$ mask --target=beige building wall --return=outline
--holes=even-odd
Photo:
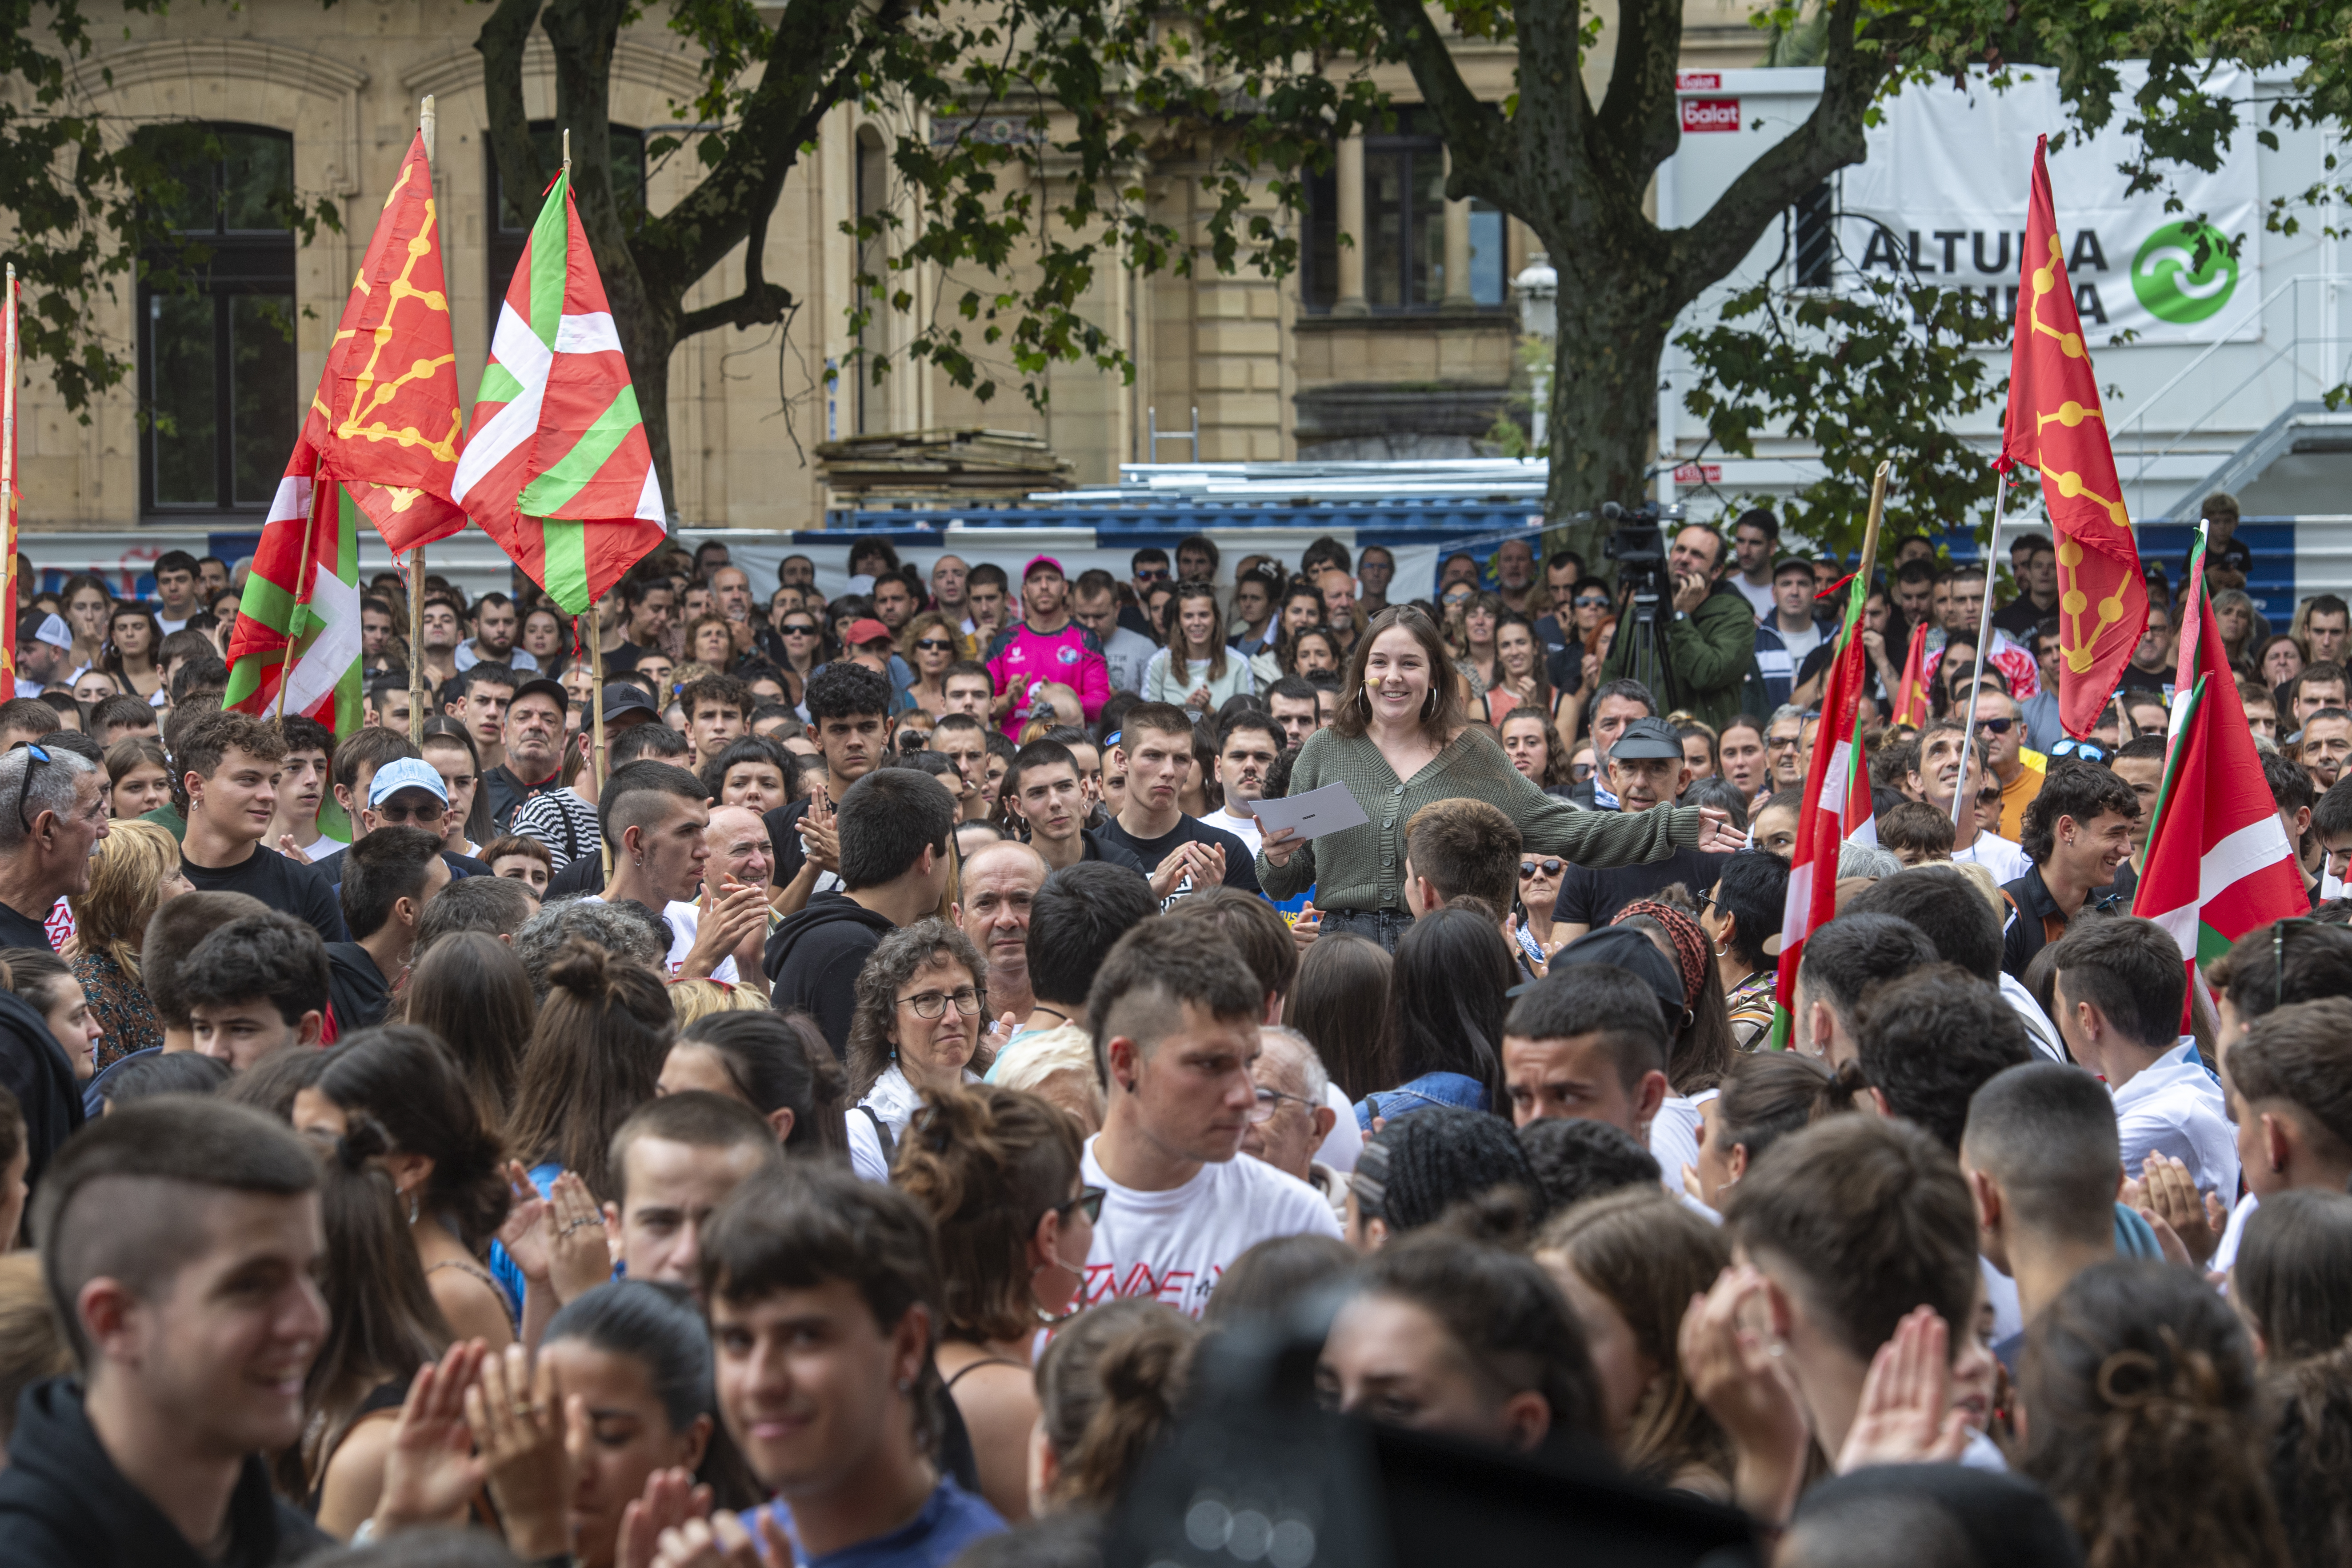
[[[1408,424],[1420,409],[1497,407],[1510,374],[1516,328],[1512,313],[1444,308],[1412,315],[1308,314],[1297,280],[1240,274],[1141,277],[1101,268],[1081,309],[1133,356],[1134,384],[1086,362],[1048,370],[1045,407],[1032,406],[1007,359],[996,362],[998,394],[985,405],[926,364],[899,360],[879,387],[826,378],[856,347],[847,330],[856,256],[842,226],[856,216],[858,111],[841,109],[790,177],[767,237],[764,271],[801,302],[786,327],[706,333],[679,345],[670,371],[674,505],[690,526],[793,529],[820,526],[828,501],[813,447],[835,435],[870,432],[974,425],[1040,434],[1091,484],[1114,480],[1121,462],[1192,458],[1190,440],[1149,441],[1147,426],[1184,432],[1198,407],[1202,460],[1264,460],[1297,457],[1305,406],[1313,447],[1317,407],[1394,408]],[[79,69],[90,104],[128,120],[194,117],[289,132],[298,191],[339,204],[345,232],[323,233],[297,254],[299,400],[308,400],[368,234],[407,149],[423,94],[437,100],[436,179],[462,390],[470,404],[505,279],[488,277],[490,203],[479,57],[472,46],[487,11],[452,0],[395,0],[327,8],[311,0],[252,0],[97,21],[102,44]],[[24,402],[25,529],[255,525],[258,512],[142,515],[137,387],[125,384],[77,420],[36,366]],[[660,128],[694,91],[698,73],[681,39],[650,20],[623,38],[615,61],[611,110],[614,122]],[[1694,65],[1753,63],[1761,43],[1729,0],[1685,0]],[[1208,164],[1171,158],[1142,173],[1152,211],[1205,248],[1208,209],[1198,181]],[[1511,89],[1513,57],[1506,48],[1469,45],[1460,58],[1475,89],[1497,100]],[[87,307],[110,342],[128,353],[137,343],[133,290],[125,283]],[[988,279],[915,279],[917,318],[949,320],[961,290]],[[525,68],[532,118],[553,116],[552,62],[536,36]],[[682,152],[651,173],[648,199],[657,213],[677,200],[695,163]],[[740,252],[696,288],[688,307],[731,298],[742,282]],[[883,310],[867,340],[897,353],[912,324]],[[1526,236],[1507,224],[1507,277],[1527,261]],[[1383,68],[1379,77],[1402,103],[1418,97],[1407,73]],[[1607,28],[1587,68],[1599,90],[1613,37]]]

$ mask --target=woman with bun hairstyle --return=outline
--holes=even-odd
[[[459,1338],[480,1338],[495,1348],[511,1342],[520,1297],[504,1294],[484,1260],[511,1203],[499,1139],[479,1110],[462,1071],[436,1037],[414,1026],[391,1026],[362,1031],[319,1056],[316,1071],[293,1097],[292,1122],[302,1132],[331,1139],[350,1138],[360,1121],[373,1121],[386,1144],[377,1160],[391,1179],[425,1279],[448,1327]]]
[[[506,1126],[507,1143],[542,1193],[563,1170],[580,1174],[599,1202],[619,1191],[607,1160],[611,1137],[632,1112],[656,1095],[662,1068],[675,1037],[674,1017],[663,983],[649,969],[617,959],[588,942],[573,942],[549,966],[549,993],[523,1055],[514,1108]]]
[[[1127,1300],[1090,1309],[1055,1336],[1039,1361],[1034,1380],[1038,1415],[1028,1449],[1028,1501],[1032,1516],[1108,1513],[1124,1493],[1146,1455],[1169,1426],[1186,1394],[1201,1329],[1197,1322],[1158,1300]]]
[[[533,1029],[536,1007],[528,973],[507,943],[484,931],[459,931],[437,940],[413,966],[397,1005],[402,1021],[434,1033],[464,1070],[486,1121],[493,1127],[503,1123],[515,1096],[522,1047]]]
[[[740,1100],[770,1122],[788,1156],[846,1160],[844,1071],[818,1028],[804,1013],[777,1013],[764,1007],[758,1010],[713,1012],[688,1024],[668,1051],[656,1085],[662,1094],[698,1089]]]
[[[892,1180],[931,1216],[938,1237],[943,1286],[935,1362],[973,1443],[982,1495],[1011,1523],[1028,1518],[1030,1503],[1021,1444],[1039,1417],[1029,1358],[1039,1328],[1065,1318],[1082,1285],[1101,1194],[1082,1183],[1080,1138],[1072,1119],[1034,1095],[982,1083],[961,1089],[927,1089],[898,1147]]]
[[[450,1331],[407,1237],[405,1208],[385,1167],[395,1156],[392,1141],[375,1120],[362,1114],[347,1119],[348,1131],[331,1138],[320,1132],[321,1218],[326,1247],[319,1279],[330,1325],[305,1384],[306,1426],[301,1442],[278,1458],[279,1485],[289,1496],[305,1500],[323,1531],[346,1540],[374,1510],[400,1409],[414,1374],[448,1347]]]
[[[656,1476],[671,1476],[709,1505],[739,1511],[761,1500],[758,1487],[718,1420],[709,1329],[691,1297],[679,1288],[625,1280],[591,1289],[564,1307],[548,1324],[539,1357],[551,1367],[558,1398],[583,1402],[588,1420],[569,1435],[571,1561],[580,1568],[609,1568],[618,1560],[625,1511]]]

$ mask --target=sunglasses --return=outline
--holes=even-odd
[[[933,638],[919,639],[913,646],[917,649],[922,651],[955,651],[956,644],[950,641]]]
[[[1074,1210],[1084,1214],[1090,1224],[1098,1222],[1100,1211],[1106,1195],[1106,1189],[1085,1185],[1079,1194],[1065,1203],[1054,1206],[1052,1212],[1066,1216]]]
[[[1540,860],[1522,860],[1519,864],[1519,874],[1522,879],[1532,879],[1539,873],[1546,878],[1559,876],[1563,868],[1563,862],[1557,858],[1546,858]]]
[[[1170,572],[1165,568],[1138,568],[1133,573],[1134,581],[1142,582],[1159,582],[1167,580]]]
[[[1588,763],[1571,763],[1570,767],[1571,777],[1574,781],[1580,783],[1591,780],[1596,770],[1594,764]]]
[[[27,742],[22,742],[16,749],[26,751],[28,759],[20,784],[17,799],[17,809],[21,826],[27,835],[33,830],[27,812],[30,782],[37,766],[54,762],[50,752],[40,745]]]
[[[816,635],[817,629],[813,624],[788,624],[782,626],[782,635],[788,637],[809,637]]]
[[[2107,749],[2093,741],[2070,738],[2061,740],[2050,748],[2049,756],[2072,756],[2084,761],[2104,763],[2109,759]]]
[[[413,820],[420,824],[438,823],[446,814],[447,808],[437,802],[413,805],[386,805],[376,807],[376,815],[383,821],[393,824],[404,824]]]
[[[1580,595],[1571,602],[1576,608],[1606,608],[1610,602],[1606,595]]]
[[[1995,718],[1977,721],[1977,727],[1979,731],[1989,732],[1995,735],[2006,735],[2013,726],[2014,721],[2007,718]]]

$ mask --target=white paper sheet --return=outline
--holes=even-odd
[[[1297,829],[1301,839],[1310,839],[1364,824],[1370,820],[1345,784],[1336,783],[1299,795],[1276,799],[1262,799],[1255,803],[1255,814],[1268,837],[1286,827]]]

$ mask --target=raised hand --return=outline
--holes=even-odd
[[[662,1535],[693,1521],[707,1521],[711,1510],[712,1489],[696,1484],[691,1472],[680,1467],[656,1471],[648,1477],[643,1497],[625,1504],[615,1542],[615,1568],[654,1568]]]
[[[1717,807],[1700,807],[1703,823],[1697,849],[1705,853],[1734,853],[1748,847],[1748,839],[1745,833],[1732,826],[1727,813]]]
[[[509,1161],[505,1172],[512,1199],[507,1218],[499,1230],[499,1237],[528,1281],[549,1279],[550,1258],[545,1221],[548,1205],[530,1180],[527,1169],[518,1161]]]
[[[484,1359],[480,1379],[466,1393],[467,1421],[505,1529],[509,1547],[522,1559],[533,1562],[569,1551],[568,1509],[572,1482],[566,1446],[567,1423],[579,1428],[583,1440],[588,1419],[583,1400],[562,1401],[556,1392],[551,1363],[541,1360],[534,1370],[526,1348],[510,1344],[501,1354]]]
[[[566,1303],[611,1279],[614,1259],[607,1219],[581,1175],[564,1171],[551,1186],[549,1221],[544,1232],[551,1288],[559,1302]]]
[[[799,830],[806,858],[821,871],[838,873],[838,839],[834,809],[824,788],[820,786],[800,825]]]
[[[472,1437],[466,1416],[466,1397],[488,1353],[484,1342],[477,1339],[452,1346],[438,1363],[426,1363],[412,1380],[385,1457],[383,1488],[373,1514],[377,1531],[387,1534],[404,1528],[450,1521],[482,1484],[483,1468],[474,1457]]]
[[[1878,1349],[1865,1379],[1859,1407],[1835,1465],[1841,1474],[1873,1465],[1952,1462],[1967,1447],[1967,1413],[1953,1406],[1948,1384],[1948,1328],[1932,1308],[1921,1306],[1900,1320],[1895,1336]]]
[[[2172,1156],[2151,1152],[2143,1162],[2138,1200],[2134,1206],[2153,1212],[2152,1218],[2160,1219],[2176,1234],[2189,1260],[2200,1266],[2215,1254],[2227,1224],[2227,1210],[2212,1195],[2200,1196],[2185,1163]]]
[[[1727,1268],[1707,1293],[1694,1297],[1678,1331],[1678,1357],[1694,1394],[1732,1439],[1735,1451],[1735,1496],[1739,1504],[1759,1519],[1777,1523],[1788,1519],[1802,1480],[1811,1433],[1806,1415],[1767,1337],[1762,1320],[1769,1308],[1769,1287],[1761,1273],[1750,1263]]]

